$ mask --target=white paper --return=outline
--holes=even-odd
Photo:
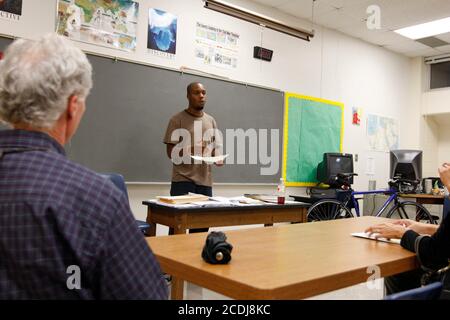
[[[375,174],[375,159],[372,157],[367,157],[367,164],[366,171],[366,175],[374,176]]]
[[[376,238],[377,233],[368,234],[370,233],[361,232],[359,233],[351,233],[352,236],[357,237],[384,242],[398,244],[400,244],[401,240],[399,239],[392,239],[380,238]]]
[[[226,154],[224,155],[212,157],[207,157],[191,155],[191,158],[195,160],[203,161],[206,163],[211,164],[216,163],[220,161],[222,161],[230,155],[228,154]]]

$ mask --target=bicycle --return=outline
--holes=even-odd
[[[412,219],[418,221],[424,221],[431,224],[437,224],[434,218],[424,206],[413,201],[403,201],[399,199],[399,194],[404,183],[406,186],[417,185],[419,181],[404,179],[400,177],[396,177],[388,182],[390,189],[382,190],[362,191],[358,192],[354,191],[349,183],[349,179],[358,174],[352,173],[346,173],[342,174],[338,174],[336,178],[336,184],[344,195],[343,200],[327,199],[320,200],[312,205],[307,212],[307,221],[309,222],[347,218],[360,217],[359,203],[358,200],[362,199],[354,196],[372,194],[382,194],[390,196],[378,211],[375,216],[380,217],[386,210],[393,201],[393,206],[388,212],[386,218],[407,219]],[[351,209],[354,209],[355,214],[352,213]]]

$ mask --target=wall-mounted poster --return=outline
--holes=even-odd
[[[203,62],[204,64],[226,69],[236,69],[238,62],[238,41],[240,37],[239,34],[216,27],[197,22],[196,35],[195,57]]]
[[[0,0],[0,18],[16,21],[20,20],[20,16],[22,15],[22,0]]]
[[[128,0],[58,0],[58,17],[57,32],[73,40],[104,46],[127,51],[135,51],[137,40],[137,29],[139,9],[139,3],[134,1]]]
[[[367,131],[369,150],[378,151],[388,152],[391,150],[398,149],[399,143],[399,131],[398,120],[391,118],[373,114],[369,114],[367,117]]]
[[[150,8],[149,11],[148,38],[147,48],[151,51],[152,54],[168,58],[173,58],[176,53],[177,27],[177,16],[167,12],[157,9]]]
[[[359,126],[360,124],[361,117],[362,113],[362,109],[360,108],[353,107],[352,110],[352,124],[355,125]]]

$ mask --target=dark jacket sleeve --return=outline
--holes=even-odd
[[[422,266],[429,268],[436,269],[440,268],[448,264],[448,260],[450,257],[450,216],[448,214],[435,233],[431,236],[422,236],[411,230],[407,231],[403,236],[401,240],[401,246],[413,252],[416,252]]]

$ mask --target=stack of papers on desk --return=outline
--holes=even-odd
[[[180,196],[160,196],[155,199],[148,200],[151,202],[170,207],[177,208],[181,208],[222,207],[238,207],[253,206],[257,205],[262,206],[272,205],[277,206],[277,197],[272,195],[255,195],[255,197],[249,197],[249,195],[233,197],[222,197],[218,196],[210,197],[202,195],[189,193],[191,194]],[[285,204],[299,202],[285,200]]]
[[[257,200],[268,203],[278,203],[278,197],[274,195],[260,194],[245,194],[244,197],[252,199]]]
[[[209,197],[204,195],[199,194],[189,193],[188,195],[176,196],[160,196],[156,198],[161,202],[167,203],[170,204],[183,204],[197,202],[202,201],[206,201],[210,198]]]
[[[352,233],[351,235],[355,237],[365,238],[368,239],[373,240],[390,243],[399,244],[400,244],[401,240],[399,239],[393,239],[379,238],[375,238],[376,234],[371,234],[363,232],[359,232],[361,233]]]

